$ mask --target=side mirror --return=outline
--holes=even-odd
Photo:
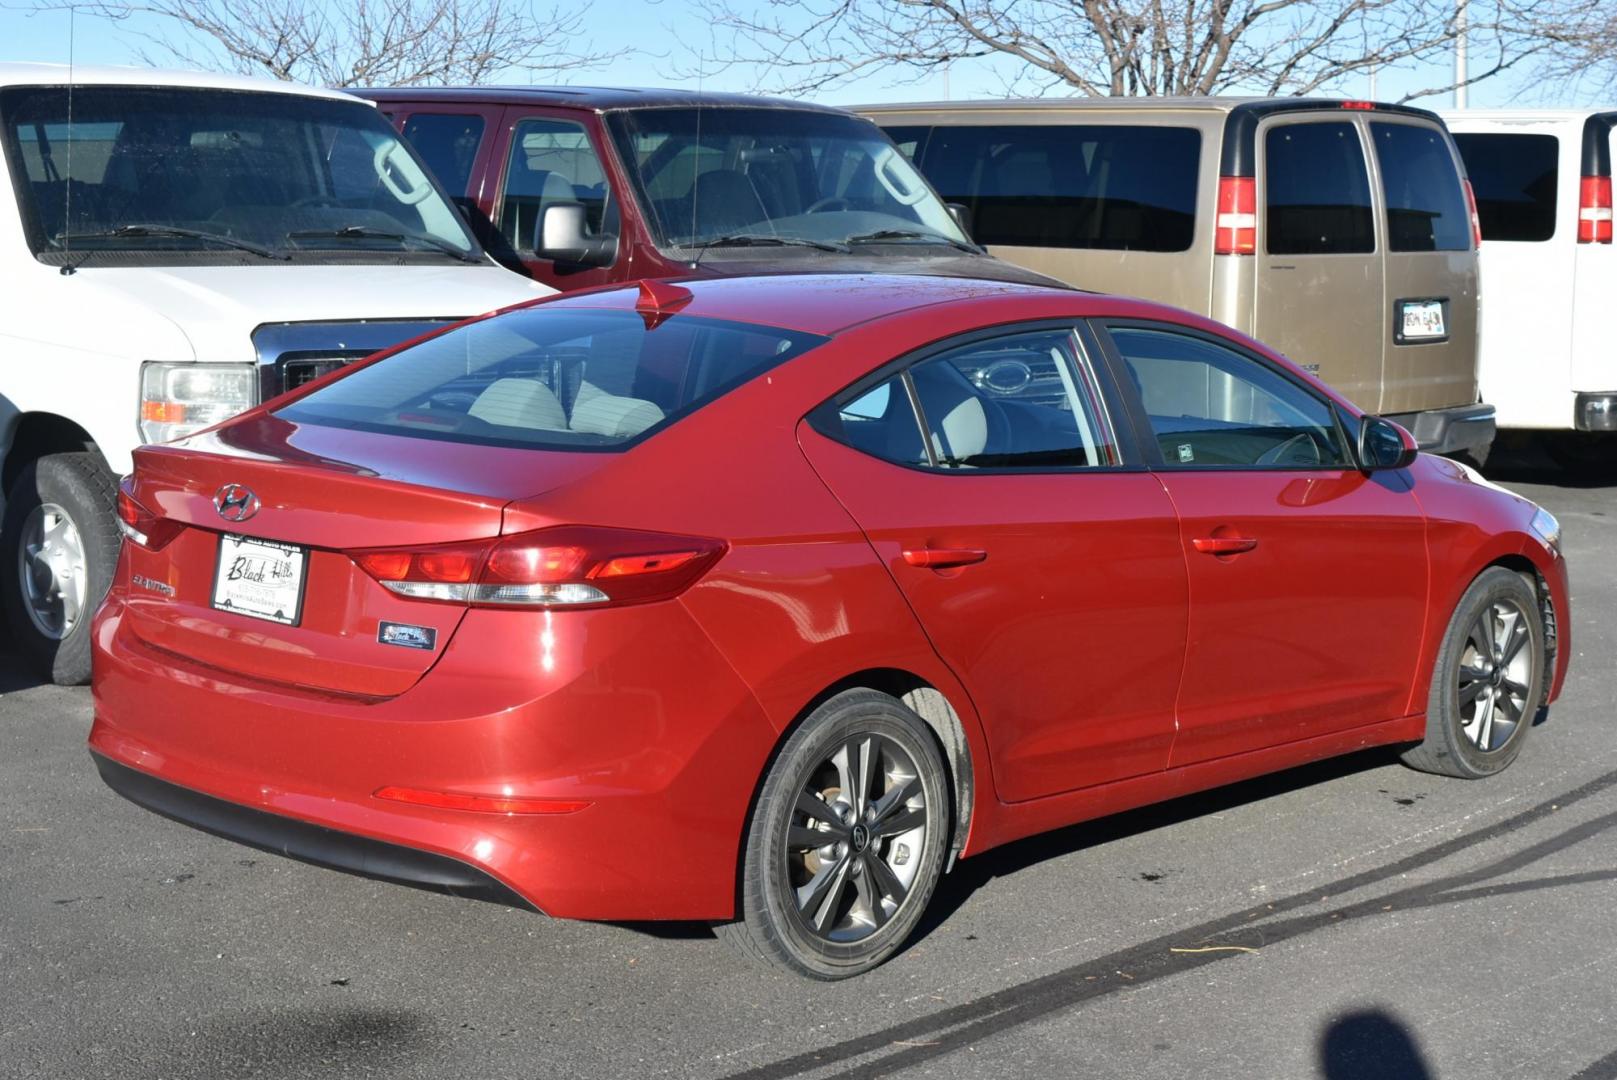
[[[1366,472],[1381,470],[1406,468],[1415,461],[1419,447],[1412,435],[1395,423],[1380,416],[1366,415],[1361,418],[1357,442],[1357,456],[1361,469]]]
[[[968,241],[973,239],[971,225],[971,211],[965,206],[958,203],[946,203],[945,206],[949,214]]]
[[[616,237],[592,237],[587,234],[587,210],[581,203],[560,203],[545,207],[536,225],[532,246],[537,257],[558,262],[598,266],[610,265],[615,255]]]

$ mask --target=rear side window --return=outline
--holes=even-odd
[[[1486,241],[1540,242],[1550,240],[1555,235],[1560,140],[1551,135],[1526,134],[1460,133],[1454,135],[1474,191],[1482,233]]]
[[[485,128],[484,118],[474,114],[463,115],[418,113],[408,117],[402,132],[436,178],[452,198],[466,195]]]
[[[1468,251],[1472,239],[1467,206],[1452,154],[1444,135],[1437,129],[1421,125],[1379,122],[1370,124],[1387,204],[1388,249],[1395,252],[1443,251]]]
[[[1373,207],[1367,169],[1358,131],[1353,123],[1296,123],[1269,128],[1264,143],[1265,234],[1267,251],[1273,255],[1370,253],[1375,250]]]
[[[906,465],[928,465],[945,469],[1034,469],[1094,467],[1116,464],[1120,459],[1095,386],[1069,329],[1007,335],[963,345],[918,363],[839,407],[818,411],[812,421],[825,434],[876,457]]]
[[[1188,250],[1194,239],[1201,136],[1194,128],[1115,125],[1054,125],[1046,126],[939,126],[923,139],[923,129],[910,127],[888,131],[911,153],[920,148],[922,170],[946,202],[961,203],[970,209],[974,239],[991,245],[1168,252]]]
[[[294,422],[458,442],[547,449],[604,449],[624,446],[821,342],[822,338],[787,330],[677,315],[652,325],[631,311],[534,309],[519,311],[463,326],[346,375],[277,411]]]

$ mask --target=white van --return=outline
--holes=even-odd
[[[373,105],[348,95],[265,80],[138,69],[0,63],[0,134],[7,210],[0,215],[0,479],[6,502],[0,526],[0,594],[15,647],[59,683],[81,683],[89,677],[88,625],[111,577],[117,553],[116,482],[129,469],[134,446],[182,437],[346,362],[452,321],[554,291],[492,263],[412,152]]]
[[[1475,193],[1484,241],[1481,258],[1486,299],[1480,353],[1480,383],[1483,400],[1495,406],[1498,427],[1560,433],[1545,444],[1566,468],[1617,468],[1617,351],[1605,320],[1617,293],[1617,245],[1613,245],[1613,144],[1617,136],[1617,111],[1558,110],[1466,110],[1443,113],[1464,160]]]

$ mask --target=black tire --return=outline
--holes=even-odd
[[[8,491],[4,515],[0,523],[0,597],[4,601],[6,622],[14,647],[43,676],[60,685],[82,685],[91,679],[90,623],[92,615],[110,585],[119,550],[120,537],[116,525],[116,481],[99,456],[91,452],[50,454],[26,465]],[[54,636],[32,613],[21,548],[23,532],[34,512],[50,506],[59,507],[77,531],[83,564],[74,572],[84,574],[83,598],[65,636]]]
[[[1417,770],[1464,779],[1478,779],[1501,772],[1519,755],[1542,701],[1545,666],[1544,633],[1536,591],[1519,573],[1495,566],[1483,572],[1466,591],[1449,623],[1435,664],[1427,712],[1427,733],[1423,742],[1403,754],[1403,762]]]
[[[922,720],[892,696],[858,688],[834,696],[816,709],[787,741],[766,776],[745,842],[741,872],[739,920],[716,927],[717,933],[746,957],[824,981],[852,977],[880,965],[902,946],[913,931],[941,877],[952,819],[948,773],[932,732]],[[844,790],[836,757],[853,762],[856,754],[870,758],[869,781],[849,777]],[[799,891],[823,881],[826,887],[806,894],[826,898],[801,904]],[[799,797],[824,811],[825,817],[810,816]],[[871,811],[850,821],[837,811],[853,813],[856,805]],[[905,865],[915,863],[904,881]],[[828,843],[813,846],[821,835]]]

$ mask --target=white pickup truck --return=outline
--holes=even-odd
[[[134,446],[179,438],[353,359],[455,320],[554,291],[500,267],[488,258],[420,162],[373,105],[343,94],[265,80],[128,68],[68,69],[58,65],[0,64],[0,123],[5,201],[0,213],[0,478],[5,504],[0,526],[0,601],[16,648],[59,684],[88,680],[90,617],[108,585],[117,555],[116,479],[130,468]]]

